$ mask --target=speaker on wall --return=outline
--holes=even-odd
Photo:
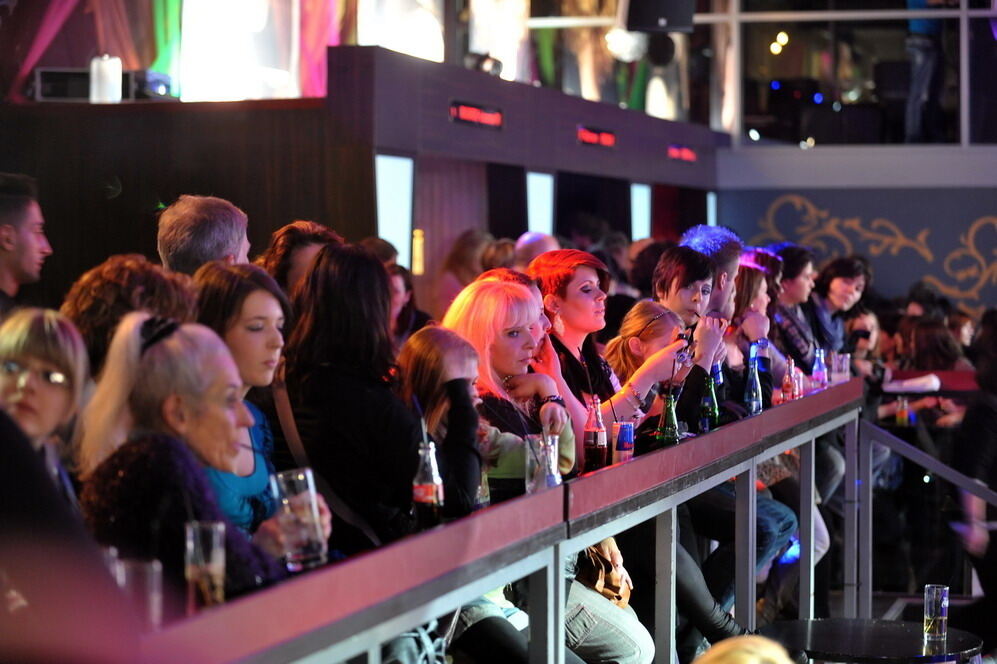
[[[621,7],[625,12],[627,30],[635,32],[663,33],[676,32],[692,33],[693,29],[693,17],[695,5],[695,0],[628,0],[620,0]]]

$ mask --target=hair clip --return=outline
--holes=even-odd
[[[176,320],[157,316],[152,316],[145,321],[142,325],[140,331],[142,342],[140,350],[140,355],[144,354],[149,348],[172,334],[178,329],[180,325]]]

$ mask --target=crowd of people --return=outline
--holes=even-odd
[[[389,243],[375,237],[353,244],[319,223],[298,220],[273,232],[270,245],[251,263],[245,213],[220,198],[185,195],[161,212],[158,224],[159,265],[139,255],[114,255],[78,278],[58,311],[17,306],[18,286],[40,279],[43,263],[52,253],[31,179],[0,174],[0,406],[15,426],[3,445],[32,449],[60,503],[100,547],[114,547],[122,557],[160,560],[168,587],[184,589],[184,524],[191,520],[225,522],[225,595],[232,598],[278,582],[289,574],[279,562],[285,548],[269,477],[306,459],[320,481],[319,512],[333,558],[346,557],[403,538],[422,525],[413,510],[413,482],[426,441],[433,441],[443,490],[442,518],[454,519],[523,494],[528,436],[557,434],[556,468],[565,480],[596,468],[584,443],[591,418],[635,424],[635,454],[642,455],[774,405],[788,376],[819,384],[814,360],[825,353],[851,353],[851,373],[867,378],[871,417],[894,418],[897,407],[878,389],[891,369],[976,369],[982,397],[973,403],[927,397],[910,406],[941,426],[962,427],[959,468],[997,489],[997,311],[975,322],[920,285],[900,304],[873,297],[870,265],[859,255],[836,258],[820,269],[810,249],[792,244],[750,248],[724,227],[694,226],[676,243],[577,239],[577,249],[552,236],[527,232],[515,242],[472,230],[461,236],[439,270],[437,323],[415,303],[412,278]],[[654,603],[655,553],[650,522],[600,542],[596,548],[634,591],[623,608],[582,582],[575,559],[565,566],[567,662],[654,662]],[[708,644],[748,632],[733,620],[735,495],[728,481],[682,504],[677,552],[678,662],[692,661]],[[758,611],[764,621],[791,614],[799,563],[787,555],[801,516],[798,466],[788,454],[759,467],[756,550],[759,573],[769,579]],[[527,642],[513,615],[529,611],[524,590],[518,584],[486,594],[459,610],[450,650],[473,662],[526,662]],[[816,441],[818,509],[814,512],[818,615],[828,615],[828,552],[844,468],[842,441],[834,433]],[[996,597],[997,547],[988,545],[985,504],[966,494],[962,535],[990,602]],[[6,598],[31,590],[12,567],[0,575]],[[385,648],[386,661],[407,662],[412,647],[397,640]],[[25,620],[9,601],[0,623]],[[716,404],[715,415],[703,417],[703,402]],[[757,403],[743,398],[758,383]]]

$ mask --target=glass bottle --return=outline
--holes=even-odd
[[[759,376],[758,361],[759,363],[757,342],[751,344],[749,352],[748,369],[745,388],[744,403],[749,415],[756,415],[762,412],[762,390]]]
[[[706,379],[705,390],[700,405],[700,412],[699,425],[700,433],[707,433],[717,427],[719,423],[719,412],[718,403],[714,381],[711,375]]]
[[[795,363],[792,358],[788,358],[788,366],[782,382],[783,401],[789,401],[799,397],[795,394],[795,385],[793,376],[795,372]]]
[[[598,396],[594,395],[589,406],[583,441],[585,457],[584,470],[589,472],[606,466],[608,453],[607,433],[603,423],[600,407],[601,403]]]
[[[435,445],[432,441],[425,440],[420,444],[418,469],[413,480],[413,499],[416,522],[420,530],[431,528],[441,523],[444,501],[444,492],[442,480],[438,468],[436,456]]]
[[[822,348],[816,348],[811,377],[815,385],[819,389],[825,389],[828,385],[828,372],[825,357],[825,350]]]
[[[659,421],[658,427],[655,432],[655,439],[659,447],[665,447],[674,445],[680,442],[680,436],[679,431],[675,396],[670,388],[666,393],[664,406]]]

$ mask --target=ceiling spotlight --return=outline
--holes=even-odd
[[[778,55],[782,52],[783,48],[780,44],[776,42],[772,42],[770,45],[770,52],[774,55]]]
[[[789,35],[784,31],[780,31],[776,37],[776,42],[784,47],[789,41]]]

